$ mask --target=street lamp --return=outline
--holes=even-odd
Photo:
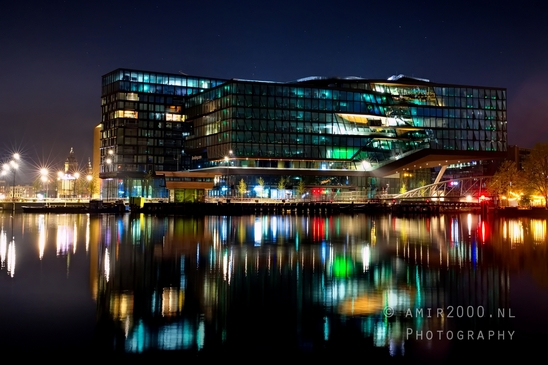
[[[228,154],[230,155],[224,157],[225,164],[226,166],[226,179],[227,189],[227,194],[228,196],[228,191],[230,191],[230,195],[232,195],[232,188],[230,182],[229,167],[233,152],[232,150],[229,150]]]
[[[109,201],[110,179],[109,177],[107,180],[107,188],[106,186],[107,194],[107,201]],[[107,158],[106,161],[107,166],[109,167],[106,169],[110,171],[111,168],[110,167],[112,163],[112,159],[111,158]],[[114,153],[110,149],[108,153],[110,154]]]
[[[4,163],[2,171],[2,175],[6,175],[11,171],[13,174],[12,199],[13,205],[13,211],[15,211],[15,190],[16,176],[16,172],[18,168],[19,167],[18,162],[20,159],[20,154],[16,153],[12,155],[12,160],[8,163]]]
[[[45,199],[46,197],[46,203],[49,196],[49,172],[46,168],[42,168],[40,171],[41,176],[41,180],[45,186],[46,188],[46,194]]]

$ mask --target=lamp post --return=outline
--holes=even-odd
[[[107,188],[106,186],[107,194],[107,202],[109,201],[109,197],[110,183],[110,178],[108,178],[107,181]],[[105,162],[106,162],[109,172],[110,172],[110,167],[112,163],[112,159],[111,158],[107,158]],[[109,154],[111,155],[112,154],[112,150],[109,150]]]
[[[40,179],[41,179],[43,186],[43,188],[46,188],[46,191],[47,191],[46,185],[47,187],[47,180],[48,180],[47,176],[43,175],[42,175]],[[47,192],[46,192],[45,198],[47,199]]]
[[[12,159],[9,163],[5,163],[3,166],[2,175],[6,175],[11,171],[13,174],[12,198],[12,204],[13,212],[15,212],[15,190],[16,176],[16,172],[18,168],[19,167],[18,162],[20,159],[20,154],[16,153],[12,155]]]
[[[226,169],[225,180],[227,186],[226,195],[227,197],[229,194],[230,185],[229,182],[229,172],[228,163],[229,159],[228,156],[226,156],[224,157]]]
[[[229,150],[228,155],[224,157],[225,162],[226,166],[226,176],[227,190],[227,194],[228,196],[228,191],[230,191],[230,195],[232,195],[232,187],[230,183],[229,167],[233,152],[232,150]]]
[[[46,203],[49,196],[49,173],[48,169],[44,168],[43,167],[40,171],[41,179],[46,188],[46,197],[45,195]]]

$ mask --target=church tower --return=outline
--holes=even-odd
[[[64,171],[65,169],[65,174],[74,175],[78,170],[78,163],[75,156],[73,148],[71,147],[69,154],[65,162],[65,166]]]

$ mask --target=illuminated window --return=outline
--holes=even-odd
[[[133,111],[117,110],[115,113],[114,117],[117,118],[128,118],[137,119],[138,117],[138,113],[137,111]]]
[[[166,121],[181,121],[183,120],[181,115],[177,114],[166,113]]]

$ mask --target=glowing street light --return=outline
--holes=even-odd
[[[232,195],[231,185],[230,182],[231,182],[229,170],[230,163],[233,156],[233,151],[231,150],[229,150],[227,155],[224,156],[225,165],[226,167],[226,171],[225,182],[227,186],[227,194],[226,192],[227,196],[229,191],[230,191],[230,195]]]
[[[110,195],[109,197],[110,193],[109,191],[110,189],[110,178],[108,178],[107,181],[107,201],[109,201]],[[107,158],[105,162],[106,162],[109,172],[111,169],[112,160],[111,158]],[[112,150],[109,150],[109,154],[112,154]]]
[[[15,190],[16,176],[16,172],[19,166],[18,162],[20,159],[20,154],[16,153],[12,156],[12,160],[8,163],[5,163],[3,166],[1,175],[6,175],[11,171],[13,174],[13,178],[12,197],[12,201],[15,201]]]
[[[49,196],[49,173],[48,169],[44,168],[40,169],[41,180],[45,186],[46,188],[46,200]]]

